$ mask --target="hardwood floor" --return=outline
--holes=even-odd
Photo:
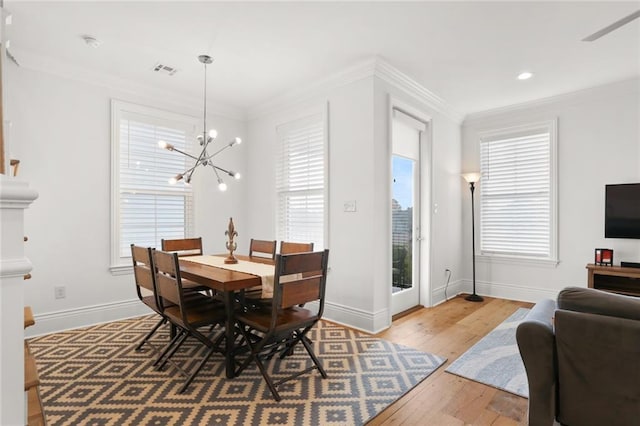
[[[368,425],[394,425],[398,424],[415,425],[527,425],[527,399],[445,372],[447,366],[520,307],[530,308],[533,304],[500,299],[488,298],[479,303],[465,301],[462,295],[435,307],[419,309],[393,322],[393,326],[376,336],[393,342],[446,357],[448,361],[434,373],[372,420]]]

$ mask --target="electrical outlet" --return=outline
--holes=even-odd
[[[54,291],[55,299],[62,299],[66,298],[66,287],[62,286],[57,286],[59,287],[54,287]]]
[[[343,207],[343,211],[346,212],[356,212],[357,210],[356,202],[355,200],[351,200],[349,201],[345,201]]]

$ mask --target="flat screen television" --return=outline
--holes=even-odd
[[[605,238],[617,238],[640,239],[640,183],[635,183],[631,184],[626,184],[606,185],[605,190]]]

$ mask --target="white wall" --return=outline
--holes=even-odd
[[[434,199],[439,203],[439,212],[434,218],[433,246],[438,248],[431,261],[434,268],[434,287],[444,284],[444,268],[449,267],[459,275],[460,243],[460,190],[459,179],[460,139],[459,124],[418,101],[404,90],[384,81],[370,72],[343,84],[331,87],[300,102],[286,102],[250,119],[248,126],[249,139],[256,142],[248,152],[249,188],[248,211],[261,212],[251,216],[247,238],[275,238],[275,176],[273,156],[277,146],[276,127],[328,104],[329,172],[329,240],[330,256],[325,317],[366,331],[378,331],[390,325],[391,264],[390,246],[390,171],[388,122],[389,112],[388,98],[391,94],[433,116],[434,169],[433,174]],[[345,201],[356,201],[357,212],[343,212]],[[434,297],[435,301],[443,297],[443,292]]]
[[[477,262],[477,284],[479,293],[520,300],[535,301],[545,297],[555,298],[559,290],[569,285],[587,286],[586,263],[593,263],[595,247],[614,248],[614,260],[617,264],[621,260],[640,261],[640,240],[604,239],[604,184],[640,182],[640,80],[636,79],[494,111],[476,114],[466,119],[463,126],[462,155],[462,169],[466,171],[479,170],[479,132],[488,129],[544,120],[558,117],[559,263],[558,267],[549,267],[515,264]],[[470,224],[470,195],[466,185],[463,213],[464,247],[471,247]],[[464,250],[467,284],[471,278],[471,252]]]
[[[137,300],[132,275],[112,276],[108,269],[110,262],[110,99],[115,98],[197,117],[201,100],[194,101],[194,110],[188,111],[172,102],[166,94],[158,93],[155,97],[127,92],[106,86],[77,81],[9,64],[6,68],[6,102],[5,118],[11,121],[9,155],[21,160],[19,175],[41,194],[38,202],[25,213],[25,233],[29,238],[24,252],[34,265],[31,281],[25,281],[25,303],[32,306],[37,325],[27,330],[30,335],[148,312]],[[228,182],[229,190],[222,195],[217,189],[216,180],[208,169],[194,175],[196,235],[204,236],[205,251],[224,252],[224,234],[229,216],[241,223],[245,222],[246,213],[244,187],[236,182]],[[223,140],[238,136],[245,137],[244,121],[211,116],[207,122],[214,124]],[[243,172],[246,145],[241,145],[220,155],[225,166]],[[66,298],[56,300],[53,293],[56,286],[66,286]]]

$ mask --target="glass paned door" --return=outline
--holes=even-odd
[[[392,250],[391,309],[392,315],[405,311],[420,304],[420,242],[421,238],[420,219],[420,201],[421,151],[420,146],[423,129],[416,125],[416,121],[399,112],[394,117],[392,126],[391,187],[391,215],[392,229],[391,240]]]
[[[394,155],[392,161],[392,254],[392,292],[396,293],[413,287],[413,246],[414,236],[413,232],[414,214],[414,196],[415,190],[414,186],[416,165],[414,160]]]

